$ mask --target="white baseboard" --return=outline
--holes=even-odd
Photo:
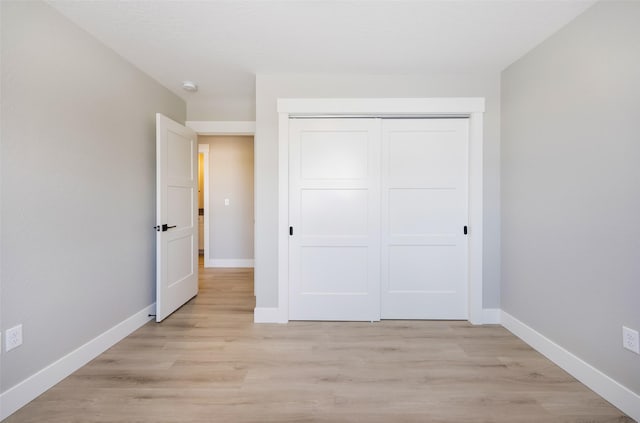
[[[493,308],[491,309],[485,308],[484,310],[483,308],[482,320],[482,324],[500,324],[501,322],[501,309],[497,308]]]
[[[254,323],[287,323],[288,319],[284,318],[281,311],[278,307],[268,308],[270,307],[256,307],[254,310]]]
[[[254,268],[254,259],[213,259],[209,258],[205,260],[205,267],[210,267],[233,268]]]
[[[54,362],[18,384],[0,394],[0,420],[4,419],[80,368],[152,319],[149,314],[155,314],[155,303],[146,307],[65,356]]]
[[[502,310],[501,317],[501,322],[503,326],[578,380],[635,420],[640,421],[640,396],[557,344],[509,314]]]
[[[256,307],[254,310],[254,323],[285,323],[289,320],[281,316],[281,310],[276,307],[271,308],[265,307]],[[483,309],[482,319],[483,318],[482,324],[500,324],[501,310],[496,308],[497,309]]]

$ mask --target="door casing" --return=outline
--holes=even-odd
[[[209,177],[210,179],[209,170],[209,144],[202,144],[198,143],[198,153],[203,155],[203,186],[198,188],[204,191],[203,192],[204,226],[203,224],[204,263],[204,267],[207,267],[207,259],[210,253],[210,244],[209,227],[210,229],[209,214],[210,209],[209,200]]]
[[[270,314],[269,319],[256,318],[255,321],[284,323],[289,321],[289,194],[289,118],[294,117],[396,117],[417,118],[464,116],[469,118],[469,243],[468,266],[469,321],[473,324],[483,323],[483,165],[483,118],[485,107],[485,98],[388,98],[330,99],[278,99],[277,103],[279,139],[279,167],[278,184],[279,188],[278,207],[278,305],[276,313]]]

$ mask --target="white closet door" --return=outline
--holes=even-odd
[[[380,119],[292,119],[290,123],[290,223],[293,235],[289,236],[290,266],[290,320],[380,320]]]
[[[467,238],[463,230],[468,221],[468,119],[392,119],[383,121],[382,150],[382,208],[381,319],[468,319]]]

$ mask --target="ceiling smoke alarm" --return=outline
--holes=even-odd
[[[192,81],[183,81],[182,83],[182,87],[185,91],[192,92],[196,92],[198,89],[198,87],[196,83]]]

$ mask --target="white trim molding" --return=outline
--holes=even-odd
[[[0,420],[4,419],[46,391],[133,332],[151,320],[150,314],[155,313],[156,307],[155,303],[146,307],[58,360],[6,391],[0,394]]]
[[[288,319],[280,309],[276,307],[272,308],[266,307],[256,307],[254,310],[254,323],[287,323]]]
[[[254,268],[254,259],[217,259],[205,258],[205,267],[231,268]]]
[[[462,115],[468,116],[472,113],[482,113],[485,109],[485,98],[349,98],[340,99],[322,98],[307,99],[278,99],[277,108],[278,113],[284,113],[290,116],[303,116],[307,115],[316,116],[368,115],[375,116],[405,116],[410,117]]]
[[[294,117],[347,117],[351,116],[372,117],[434,117],[461,116],[468,117],[470,121],[469,167],[469,321],[473,324],[484,324],[485,317],[482,305],[483,289],[483,163],[483,117],[485,106],[485,98],[373,98],[339,99],[322,98],[320,99],[278,99],[277,106],[279,128],[278,143],[279,176],[278,185],[279,193],[278,206],[278,307],[282,316],[288,321],[289,301],[289,272],[288,229],[289,175],[288,171],[289,155],[289,118]]]
[[[508,313],[502,310],[501,317],[501,322],[504,327],[585,385],[635,420],[640,422],[640,396],[605,374],[601,371],[581,359]]]
[[[204,251],[203,253],[204,257],[208,257],[210,249],[210,213],[208,213],[210,209],[209,199],[210,195],[209,190],[209,151],[210,147],[209,144],[198,144],[198,153],[203,155],[203,175],[204,185],[202,188],[204,191],[203,195],[204,223],[203,227],[204,243]],[[206,264],[205,262],[205,267],[209,267]]]
[[[484,100],[482,98],[482,112],[478,110],[479,105],[473,99],[469,99],[468,109],[472,109],[469,118],[469,156],[468,160],[469,168],[468,194],[469,244],[468,268],[469,310],[469,321],[473,324],[483,324],[483,319],[483,235],[483,176],[484,172],[483,157],[483,122]],[[456,105],[462,108],[464,103]]]
[[[195,131],[199,135],[255,135],[256,125],[255,121],[186,121],[184,125]]]
[[[487,308],[483,309],[483,316],[482,323],[485,324],[500,324],[501,322],[501,311],[499,308],[495,308],[489,309],[490,308]]]

